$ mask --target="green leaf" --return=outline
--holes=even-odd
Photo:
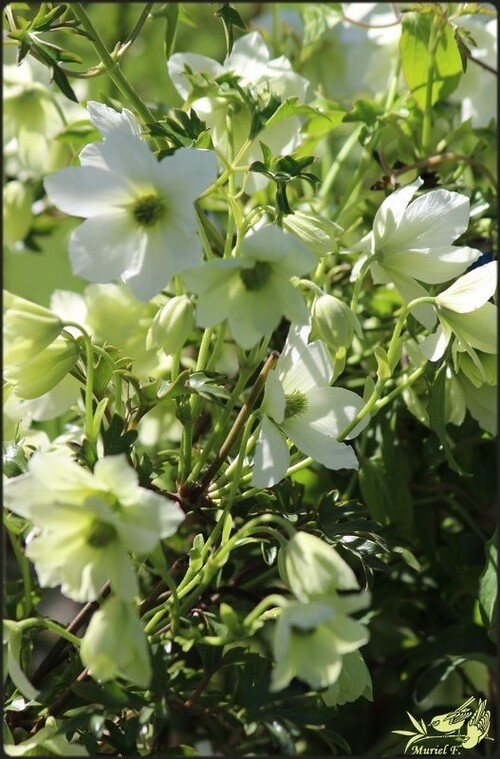
[[[426,105],[426,88],[430,73],[431,57],[429,53],[429,45],[432,27],[435,22],[435,14],[427,13],[409,12],[404,15],[402,25],[402,32],[400,42],[400,50],[405,81],[419,108],[424,110]],[[453,29],[450,24],[446,23],[437,33],[438,37],[434,58],[431,105],[446,98],[455,90],[459,83],[463,69],[462,60]]]
[[[28,700],[36,699],[38,695],[39,691],[35,689],[26,676],[21,666],[20,662],[22,642],[22,631],[15,622],[8,620],[4,620],[4,639],[7,644],[7,657],[6,668],[11,679],[18,691]]]
[[[63,72],[58,66],[54,64],[52,70],[53,74],[52,79],[61,91],[66,97],[74,102],[78,103],[78,99],[69,83],[67,76]]]
[[[346,113],[343,118],[343,122],[361,122],[371,126],[375,124],[379,116],[384,115],[384,109],[375,102],[375,101],[368,98],[362,98],[355,101],[351,110]]]
[[[364,460],[359,472],[359,480],[362,496],[373,519],[383,524],[388,524],[390,521],[390,510],[389,506],[391,498],[384,462],[380,459]]]
[[[415,684],[414,697],[417,702],[422,702],[440,683],[445,681],[455,669],[467,661],[464,657],[454,657],[438,661],[433,664],[424,671],[418,678]]]
[[[429,400],[427,406],[427,410],[431,429],[437,434],[441,443],[448,463],[450,468],[462,476],[472,476],[462,469],[454,457],[452,451],[446,431],[446,424],[444,416],[445,400],[446,364],[442,364],[435,374],[433,379],[429,384]]]
[[[222,399],[228,400],[231,396],[227,389],[214,381],[214,376],[209,376],[201,371],[192,373],[186,383],[186,386],[199,395],[209,400]],[[220,375],[215,375],[215,377],[222,376]]]
[[[213,14],[220,18],[223,24],[226,42],[226,55],[229,56],[232,50],[234,39],[233,26],[243,29],[246,29],[246,25],[239,14],[234,7],[228,3],[225,3]]]
[[[479,579],[479,607],[482,620],[491,638],[495,640],[495,635],[497,615],[498,575],[497,534],[496,532],[486,544],[486,563],[482,573]]]
[[[314,45],[327,31],[343,20],[342,8],[340,3],[312,3],[308,2],[303,4],[302,9],[303,23],[304,21],[303,47],[307,48]]]
[[[174,49],[175,42],[179,17],[179,3],[173,2],[168,2],[166,6],[164,15],[166,20],[166,25],[164,43],[165,56],[168,61]]]

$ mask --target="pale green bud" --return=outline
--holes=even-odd
[[[104,682],[121,677],[143,688],[149,687],[152,675],[152,670],[146,636],[136,609],[132,603],[111,596],[92,617],[80,649],[81,660],[88,669],[91,676],[100,681]]]
[[[341,227],[332,221],[310,214],[299,211],[296,211],[292,214],[286,215],[283,219],[283,228],[287,231],[292,233],[309,247],[318,256],[324,256],[334,251],[337,245],[336,241],[342,231]]]
[[[7,183],[3,189],[3,243],[8,246],[14,245],[16,242],[21,241],[25,238],[30,228],[33,216],[31,211],[31,207],[33,202],[33,194],[30,188],[21,182],[14,180]]]
[[[188,296],[180,295],[172,298],[157,312],[148,333],[146,347],[159,346],[167,355],[172,355],[181,350],[194,326],[195,322],[193,306]]]
[[[324,294],[315,299],[312,308],[312,328],[334,353],[340,348],[347,348],[351,345],[354,332],[359,330],[356,316],[347,305],[333,295]]]
[[[284,548],[280,549],[278,556],[278,566],[281,578],[300,601],[306,601],[315,596],[334,593],[338,590],[355,590],[359,588],[359,584],[354,573],[347,563],[341,558],[334,548],[319,538],[306,532],[297,532]]]
[[[14,385],[17,397],[25,399],[32,399],[40,397],[55,387],[73,368],[79,356],[79,346],[73,339],[69,341],[60,337],[43,350],[39,352],[31,359],[21,364],[6,367],[4,374],[6,380]]]
[[[3,354],[5,367],[15,364],[22,364],[28,361],[54,341],[63,328],[63,324],[57,315],[45,307],[4,290],[3,294],[4,302],[4,316],[3,333],[4,347]]]

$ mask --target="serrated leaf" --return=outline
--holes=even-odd
[[[435,13],[428,13],[408,12],[403,17],[400,44],[400,50],[403,72],[407,86],[420,109],[424,110],[426,106],[426,91],[428,79],[430,74],[431,58],[429,51],[429,43],[432,27],[435,22]],[[462,61],[453,29],[450,24],[445,23],[439,34],[434,57],[433,78],[431,97],[431,105],[443,100],[451,94],[459,84],[462,72]]]
[[[74,102],[78,103],[78,99],[69,83],[67,76],[63,72],[57,65],[53,65],[52,72],[52,79],[61,91],[66,97]]]

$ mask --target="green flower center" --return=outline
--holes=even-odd
[[[268,281],[272,271],[271,265],[266,261],[256,261],[254,267],[250,269],[240,269],[240,277],[246,289],[250,291],[256,291],[262,289]]]
[[[303,638],[307,638],[312,636],[316,632],[316,628],[308,628],[304,629],[296,625],[291,625],[291,631],[293,635]]]
[[[285,410],[284,415],[285,419],[291,418],[302,414],[307,410],[308,404],[308,399],[304,394],[297,390],[296,389],[293,393],[285,395]]]
[[[166,207],[163,199],[155,194],[151,194],[140,197],[136,200],[132,206],[132,214],[135,221],[141,226],[146,227],[150,227],[156,224],[162,217],[165,213]]]
[[[87,535],[86,541],[88,545],[97,548],[103,547],[109,544],[116,536],[116,531],[114,526],[106,522],[104,522],[96,518],[92,523],[91,527]]]

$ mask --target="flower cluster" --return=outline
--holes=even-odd
[[[279,566],[281,577],[297,599],[286,603],[281,610],[274,633],[273,650],[276,663],[272,676],[272,689],[279,690],[287,686],[293,677],[299,677],[315,689],[336,686],[336,690],[328,690],[326,699],[342,703],[369,692],[370,678],[367,670],[356,682],[355,688],[349,689],[348,683],[354,667],[366,668],[358,649],[369,640],[366,626],[351,618],[351,614],[369,605],[369,594],[364,592],[341,596],[337,591],[359,591],[359,585],[353,571],[331,546],[315,536],[304,532],[298,532],[279,553]]]

